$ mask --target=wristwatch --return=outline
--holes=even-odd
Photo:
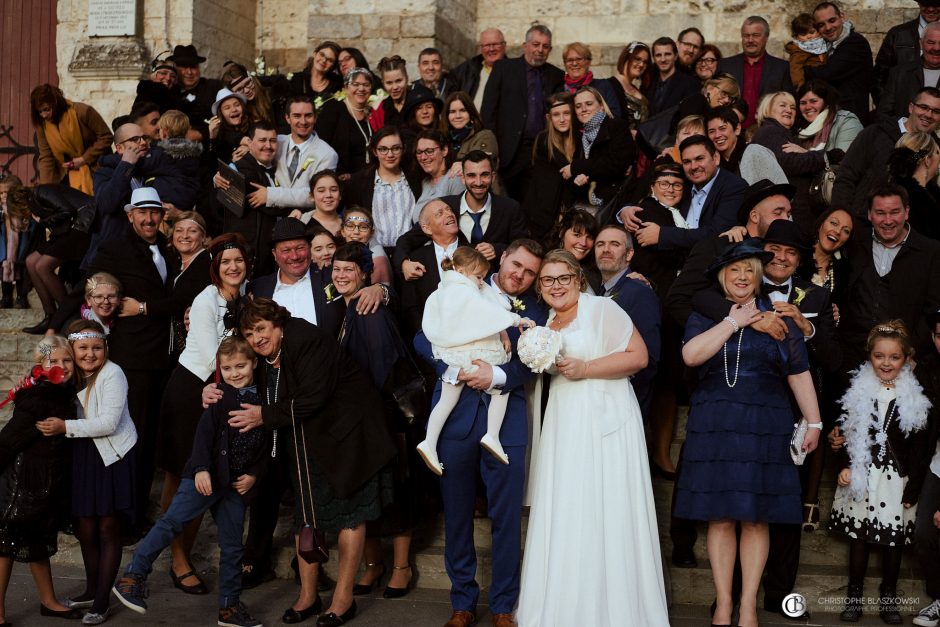
[[[146,314],[146,308],[145,303],[141,302],[140,301],[138,311],[138,315],[142,315],[141,316]]]

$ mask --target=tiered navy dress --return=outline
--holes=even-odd
[[[730,387],[726,380],[724,351],[720,350],[699,369],[699,383],[691,398],[686,439],[678,478],[674,516],[696,520],[731,520],[797,524],[801,522],[801,493],[798,472],[789,454],[789,445],[795,420],[786,376],[808,371],[807,352],[802,334],[788,318],[789,334],[779,343],[766,334],[745,327],[740,336],[740,369],[735,387]],[[694,312],[688,320],[685,337],[687,341],[714,326],[715,322]],[[735,332],[727,343],[728,380],[734,383],[740,334]]]

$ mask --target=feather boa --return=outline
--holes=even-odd
[[[846,440],[846,447],[850,460],[851,479],[848,490],[854,501],[862,501],[867,493],[868,470],[872,460],[871,450],[873,446],[883,444],[887,437],[885,430],[881,430],[881,418],[877,410],[877,395],[882,384],[870,363],[866,362],[852,374],[850,387],[840,401],[844,411],[840,419]],[[899,416],[900,427],[906,436],[925,427],[931,403],[924,394],[921,386],[912,372],[910,365],[905,365],[898,376],[895,386],[896,395],[895,408]]]

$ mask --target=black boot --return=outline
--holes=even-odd
[[[846,595],[846,603],[845,608],[840,615],[840,620],[847,622],[858,622],[862,615],[862,611],[863,597],[862,599],[863,587],[861,584],[849,584]]]
[[[895,586],[887,586],[883,582],[879,588],[880,595],[879,602],[879,614],[883,622],[887,624],[895,625],[903,623],[903,619],[899,611],[897,594]]]
[[[44,334],[49,328],[51,320],[51,314],[46,314],[44,318],[34,326],[22,328],[23,333],[39,335]]]
[[[13,304],[13,291],[14,287],[13,283],[5,282],[0,283],[0,291],[2,291],[2,296],[0,296],[0,308],[5,309],[12,308]]]

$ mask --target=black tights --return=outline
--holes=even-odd
[[[75,600],[93,600],[91,612],[104,613],[109,606],[111,590],[119,569],[122,557],[122,522],[120,516],[106,516],[102,517],[79,517],[75,535],[79,538],[86,574],[86,591]]]
[[[849,585],[862,586],[867,569],[870,546],[865,540],[851,540],[850,544],[849,567]],[[896,589],[901,563],[903,546],[886,546],[882,545],[882,585],[886,588],[892,590]]]

